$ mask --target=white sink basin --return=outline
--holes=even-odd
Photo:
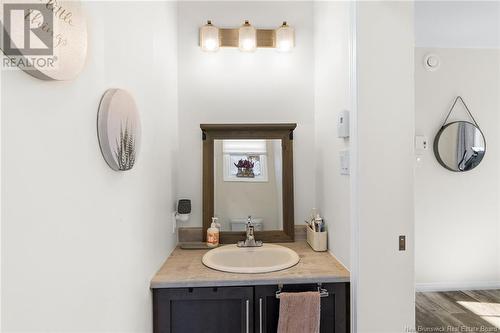
[[[269,244],[264,244],[263,246],[250,248],[240,248],[235,245],[230,245],[222,246],[207,252],[202,259],[203,264],[214,269],[227,272],[240,273],[262,273],[282,270],[296,265],[300,260],[298,254],[294,251],[284,246]]]

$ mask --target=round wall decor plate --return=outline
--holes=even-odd
[[[99,106],[97,123],[98,137],[101,151],[106,162],[113,170],[120,171],[130,170],[135,164],[140,144],[141,127],[139,114],[134,99],[131,94],[122,89],[109,89],[104,93]]]
[[[0,19],[2,23],[2,33],[1,48],[9,61],[4,61],[3,67],[18,67],[29,74],[39,79],[46,80],[72,80],[83,70],[87,53],[87,24],[83,12],[81,2],[74,0],[65,1],[51,0],[1,0]]]

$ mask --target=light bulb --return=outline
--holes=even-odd
[[[200,29],[200,45],[203,51],[212,52],[218,51],[220,46],[219,30],[217,27],[213,26],[210,20],[208,20],[206,25],[202,26]]]
[[[282,26],[279,27],[276,31],[276,49],[280,52],[288,52],[292,50],[290,49],[293,49],[295,45],[295,39],[294,30],[292,27],[288,26],[286,22],[283,22]]]
[[[239,48],[241,51],[248,52],[252,52],[256,50],[256,32],[255,28],[251,25],[250,26],[249,21],[245,21],[245,22],[239,29]]]
[[[218,43],[216,39],[212,38],[208,39],[208,37],[205,41],[203,48],[204,50],[209,51],[215,51],[218,47]]]

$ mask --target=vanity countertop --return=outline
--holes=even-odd
[[[167,259],[151,281],[150,288],[210,287],[225,286],[264,285],[310,283],[348,282],[350,278],[349,271],[333,256],[328,252],[314,252],[304,240],[292,243],[282,243],[278,244],[294,250],[298,253],[300,260],[298,264],[288,269],[268,273],[246,274],[221,272],[204,266],[202,262],[202,257],[209,250],[184,250],[177,247]]]

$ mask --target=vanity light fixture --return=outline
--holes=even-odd
[[[276,44],[276,49],[280,52],[289,52],[295,45],[295,37],[294,30],[292,27],[288,26],[286,21],[284,21],[282,25],[277,29],[275,34]]]
[[[295,39],[294,28],[290,27],[286,22],[276,29],[257,29],[250,24],[248,20],[245,20],[243,25],[238,28],[219,28],[213,25],[210,20],[199,29],[199,44],[202,50],[213,52],[218,51],[220,47],[229,47],[238,48],[244,52],[252,52],[259,48],[274,48],[281,52],[290,52],[295,46]]]
[[[219,29],[213,25],[212,26],[211,20],[208,20],[206,25],[202,26],[200,29],[200,45],[203,51],[211,52],[215,52],[219,50],[220,44]]]
[[[256,29],[250,24],[248,20],[245,20],[244,24],[239,28],[239,32],[238,36],[239,36],[238,46],[240,51],[247,52],[255,52],[257,45],[257,38]]]

